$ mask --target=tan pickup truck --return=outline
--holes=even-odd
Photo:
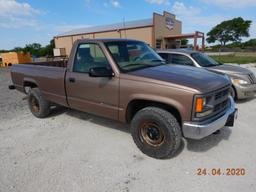
[[[28,102],[30,110],[37,117],[41,118],[49,116],[51,104],[57,104],[105,117],[125,123],[131,123],[131,133],[136,144],[143,153],[155,158],[164,158],[173,156],[180,145],[182,136],[186,138],[200,139],[209,135],[225,126],[233,126],[236,111],[233,99],[229,96],[230,92],[231,82],[227,76],[192,67],[169,65],[165,64],[159,55],[143,42],[125,39],[89,39],[76,41],[73,46],[71,55],[68,61],[18,65],[12,65],[11,74],[13,84],[8,87],[24,92],[28,95]]]

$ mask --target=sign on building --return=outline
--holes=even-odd
[[[171,30],[174,28],[175,23],[174,19],[170,17],[166,17],[165,20],[166,27]]]

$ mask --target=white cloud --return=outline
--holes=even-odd
[[[253,21],[250,28],[250,38],[256,38],[256,21]]]
[[[0,28],[10,29],[14,29],[26,27],[32,27],[37,30],[38,28],[39,30],[39,25],[37,21],[33,19],[20,18],[11,16],[9,17],[7,17],[3,19],[5,20],[1,19],[3,17],[0,17],[1,21],[0,22]]]
[[[103,5],[103,6],[107,8],[111,7],[116,8],[121,8],[122,7],[120,2],[117,0],[109,0],[108,2],[104,2]]]
[[[212,4],[225,8],[240,8],[256,6],[256,0],[213,0],[215,1],[209,0],[201,0],[201,1],[212,5]]]
[[[147,0],[145,1],[151,4],[165,5],[170,5],[170,1],[168,0]]]
[[[175,1],[172,7],[172,11],[182,22],[183,29],[183,33],[190,33],[196,31],[201,31],[206,33],[213,27],[224,20],[229,19],[229,18],[219,15],[201,16],[202,10],[196,7],[191,6],[187,6],[183,3],[178,1]]]
[[[17,2],[16,0],[0,0],[0,28],[7,28],[5,29],[11,28],[15,28],[32,27],[37,30],[40,26],[37,21],[33,18],[31,17],[37,14],[41,14],[42,12],[32,7],[30,4],[26,3]]]
[[[198,14],[202,11],[198,8],[194,7],[191,6],[187,7],[183,4],[185,3],[179,2],[176,1],[173,5],[172,9],[176,15],[179,15],[182,16],[180,15],[193,16]]]
[[[18,2],[15,0],[0,0],[0,16],[19,15],[27,16],[40,13],[40,11],[36,9],[33,8],[30,4],[26,3],[22,3]]]
[[[215,26],[225,20],[228,20],[233,18],[231,16],[225,17],[221,15],[215,15],[217,14],[207,16],[203,15],[203,11],[196,7],[190,6],[186,6],[184,3],[177,1],[173,4],[172,8],[172,12],[177,15],[178,19],[182,21],[183,31],[182,33],[192,33],[195,31],[200,31],[205,33],[205,35]],[[248,40],[251,38],[256,38],[256,21],[253,21],[251,26],[250,29],[250,37],[248,38],[243,38],[243,40]],[[248,19],[251,20],[253,19]]]
[[[116,8],[120,8],[121,6],[120,2],[117,0],[111,0],[110,3],[112,6],[112,7]]]

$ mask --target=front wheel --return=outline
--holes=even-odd
[[[39,118],[44,118],[48,116],[50,112],[50,105],[48,101],[44,99],[44,98],[39,89],[37,88],[31,88],[28,94],[28,103],[31,113],[35,116]]]
[[[167,111],[160,108],[154,107],[147,107],[137,112],[131,123],[131,131],[133,139],[139,149],[145,154],[149,156],[154,158],[161,159],[173,156],[179,147],[181,142],[181,129],[179,124],[176,119],[172,114]]]

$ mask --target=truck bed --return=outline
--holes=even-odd
[[[67,106],[66,98],[65,85],[65,79],[66,69],[64,61],[56,61],[52,62],[42,62],[38,63],[18,64],[11,66],[11,75],[13,83],[16,89],[20,91],[25,91],[24,88],[27,82],[31,83],[32,81],[34,87],[38,87],[46,99],[55,103],[61,104],[62,105]]]
[[[67,66],[67,61],[65,60],[61,60],[63,61],[53,61],[41,62],[27,63],[25,64],[30,65],[45,66],[57,67],[61,67],[66,68]]]

